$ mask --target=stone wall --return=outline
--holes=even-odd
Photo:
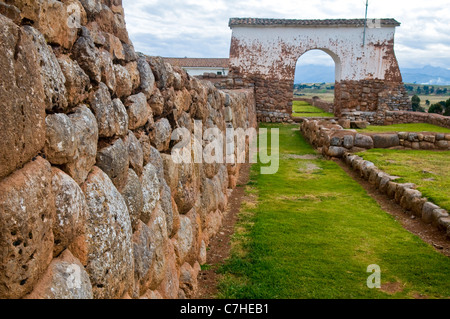
[[[195,293],[200,265],[205,263],[209,239],[219,230],[230,192],[239,175],[240,165],[212,164],[175,164],[170,154],[175,142],[171,140],[172,130],[182,127],[193,133],[194,120],[201,121],[204,129],[217,127],[223,131],[228,127],[241,128],[257,127],[253,90],[218,91],[211,83],[190,77],[180,69],[171,66],[158,57],[148,57],[135,52],[126,29],[121,0],[65,0],[61,1],[7,0],[0,2],[0,94],[1,98],[0,123],[2,128],[0,142],[0,298],[189,298]]]
[[[415,184],[402,184],[395,182],[398,177],[392,176],[382,171],[372,163],[352,153],[374,148],[385,148],[404,149],[408,148],[423,149],[450,150],[450,134],[426,133],[418,133],[364,134],[359,134],[354,130],[345,130],[333,120],[329,121],[305,120],[301,126],[301,132],[306,139],[326,157],[331,158],[340,158],[352,169],[358,172],[362,177],[373,185],[383,194],[396,201],[404,210],[421,219],[428,224],[432,224],[441,231],[445,232],[450,240],[450,218],[448,212],[423,197],[421,192],[417,190]]]
[[[407,111],[411,109],[411,103],[403,83],[386,81],[378,80],[367,80],[353,81],[349,80],[336,83],[335,88],[335,112],[338,117],[345,117],[345,113],[356,112],[370,112],[383,113],[388,110],[395,111],[402,110]]]
[[[404,132],[392,133],[358,133],[356,130],[344,129],[333,120],[304,120],[301,125],[301,130],[303,134],[311,144],[317,148],[320,148],[325,156],[341,158],[347,152],[358,152],[374,148],[381,148],[427,150],[450,150],[450,134],[435,133],[431,132],[413,133]]]
[[[312,98],[294,98],[294,101],[303,101],[309,103],[309,104],[318,108],[328,113],[334,113],[334,103],[329,102],[322,100],[318,97],[314,97]]]

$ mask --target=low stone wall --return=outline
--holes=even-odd
[[[443,142],[446,146],[446,149],[450,149],[450,134],[434,134],[424,135],[417,133],[405,133],[372,135],[359,134],[352,130],[343,130],[341,126],[336,124],[335,121],[311,121],[305,120],[301,126],[301,131],[306,138],[312,145],[321,150],[324,156],[329,157],[342,158],[345,163],[350,167],[360,173],[362,177],[377,187],[380,192],[395,200],[404,209],[411,212],[416,216],[423,219],[427,223],[431,223],[436,226],[439,230],[447,232],[447,236],[450,240],[450,218],[448,213],[422,196],[414,184],[401,184],[394,182],[398,177],[391,176],[383,172],[372,163],[356,155],[351,152],[361,151],[375,147],[380,148],[397,147],[401,144],[408,143],[417,143],[417,146],[426,145],[425,149],[428,149],[428,145],[436,145],[431,142],[433,139],[435,143]]]
[[[219,230],[231,190],[236,184],[240,169],[239,165],[215,164],[174,164],[171,155],[175,142],[171,140],[173,129],[182,128],[194,133],[194,120],[202,123],[202,134],[206,129],[217,127],[223,132],[230,127],[246,129],[257,125],[253,90],[219,91],[209,82],[189,77],[185,72],[164,62],[162,58],[145,56],[135,52],[126,30],[121,0],[88,1],[84,0],[52,1],[10,0],[7,4],[0,0],[0,24],[3,31],[0,35],[0,93],[2,100],[0,111],[0,286],[0,298],[178,298],[193,297],[197,288],[197,275],[206,258],[209,239]]]
[[[334,113],[334,104],[326,101],[324,101],[319,98],[310,98],[312,99],[306,98],[294,98],[294,101],[303,101],[308,103],[313,106],[317,107],[325,112],[330,113]]]
[[[385,125],[397,124],[410,123],[426,123],[448,128],[450,128],[450,116],[445,116],[437,114],[418,112],[411,112],[391,111],[387,111],[386,114]]]
[[[333,120],[304,120],[301,126],[301,130],[310,143],[317,148],[321,148],[324,155],[332,157],[342,157],[347,151],[356,152],[374,148],[381,148],[437,150],[450,150],[450,134],[434,133],[429,132],[415,133],[400,132],[398,133],[366,133],[362,134],[354,130],[344,129]]]
[[[361,177],[368,181],[378,189],[380,193],[387,195],[391,199],[395,199],[396,203],[400,205],[404,210],[421,219],[424,223],[431,224],[441,231],[446,232],[448,240],[450,237],[450,217],[447,211],[436,205],[423,196],[421,192],[416,189],[416,185],[412,184],[402,184],[394,182],[399,177],[391,176],[380,170],[371,162],[367,161],[356,155],[346,152],[343,156],[343,161],[352,169],[360,173]]]

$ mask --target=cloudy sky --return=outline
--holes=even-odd
[[[171,57],[228,57],[231,38],[231,31],[228,26],[229,18],[234,17],[313,19],[340,18],[364,18],[365,0],[212,0],[123,0],[128,30],[137,51],[152,55]],[[403,24],[396,30],[396,54],[402,68],[421,67],[425,65],[432,65],[450,69],[450,24],[448,20],[450,16],[450,4],[448,0],[369,0],[369,18],[394,18]],[[304,64],[333,64],[332,59],[325,54],[316,54],[312,51],[300,58]]]

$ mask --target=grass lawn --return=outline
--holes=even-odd
[[[433,298],[450,298],[450,258],[438,253],[429,245],[407,231],[391,216],[382,210],[360,185],[348,176],[336,163],[320,158],[293,125],[266,125],[261,127],[280,128],[280,169],[276,175],[259,175],[261,164],[255,164],[252,169],[252,178],[247,186],[248,200],[243,204],[232,240],[231,256],[220,270],[219,298],[255,299],[358,298],[414,298],[421,295]],[[367,284],[367,267],[373,264],[380,265],[382,285],[391,289],[368,289]]]
[[[430,124],[422,123],[412,123],[408,124],[399,124],[384,126],[369,126],[365,129],[358,130],[359,132],[366,133],[370,133],[374,132],[378,133],[389,132],[427,132],[446,133],[450,133],[450,129]]]
[[[311,105],[306,102],[302,101],[294,101],[293,104],[293,116],[296,117],[334,117],[334,114],[325,112],[319,108],[316,107]]]
[[[372,162],[378,167],[384,171],[392,175],[402,177],[398,182],[403,183],[415,183],[420,191],[431,201],[445,209],[450,211],[450,151],[442,152],[437,152],[421,150],[399,150],[374,149],[358,154],[365,159]]]

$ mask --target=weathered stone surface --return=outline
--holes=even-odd
[[[440,149],[448,149],[450,144],[448,143],[450,142],[443,140],[439,140],[441,141],[436,142],[436,146]]]
[[[105,36],[105,48],[110,54],[113,60],[121,61],[125,60],[125,54],[123,46],[119,38],[109,33],[103,33]]]
[[[84,194],[76,182],[69,176],[57,168],[52,168],[52,189],[55,199],[56,216],[53,225],[54,240],[55,244],[54,249],[54,256],[57,256],[73,242],[78,237],[84,234],[85,223],[88,217],[87,205]]]
[[[75,135],[75,129],[70,118],[66,115],[61,113],[47,116],[45,121],[46,123],[46,140],[44,150],[46,157],[52,164],[61,165],[71,161],[75,156],[78,145],[77,144],[78,141]]]
[[[199,272],[200,266],[197,262],[194,268],[188,263],[184,263],[180,269],[180,287],[183,291],[186,297],[190,298],[194,297],[198,290],[198,282],[197,277]]]
[[[346,149],[342,147],[334,146],[330,146],[328,150],[327,155],[331,157],[342,157],[346,151]]]
[[[372,149],[374,147],[374,143],[372,138],[369,136],[360,134],[356,134],[355,139],[355,143],[353,144],[357,147],[368,149]]]
[[[354,136],[352,135],[346,135],[345,137],[344,135],[343,142],[343,146],[348,149],[351,149],[354,145]]]
[[[125,98],[131,95],[132,93],[132,82],[131,77],[127,69],[124,67],[120,65],[116,64],[113,65],[116,79],[116,95],[120,98]]]
[[[432,223],[433,221],[433,211],[437,209],[440,209],[440,207],[430,202],[426,202],[423,206],[422,213],[422,218],[425,223]]]
[[[151,108],[155,116],[161,116],[164,110],[164,98],[159,89],[156,89],[151,97],[148,101]]]
[[[10,20],[0,14],[0,57],[0,95],[2,99],[2,105],[0,109],[0,125],[2,129],[0,135],[0,178],[5,177],[16,169],[22,166],[38,153],[43,148],[45,141],[45,113],[44,92],[39,71],[38,54],[30,36],[24,32]]]
[[[174,198],[177,204],[178,208],[180,214],[186,214],[191,210],[194,205],[199,193],[200,186],[198,180],[194,178],[194,164],[178,164],[178,182],[176,191],[174,195]]]
[[[99,89],[91,94],[91,107],[96,117],[98,125],[99,135],[102,137],[111,137],[115,135],[122,136],[126,135],[128,131],[129,119],[125,107],[122,102],[118,99],[111,100],[111,96],[107,87],[104,83],[100,83]]]
[[[127,109],[129,121],[129,130],[133,130],[145,125],[148,121],[150,116],[152,116],[152,112],[150,107],[147,102],[145,94],[139,92],[139,94],[128,97],[125,103]]]
[[[150,163],[145,166],[141,178],[142,192],[143,190],[144,206],[140,219],[145,223],[149,222],[153,211],[155,208],[157,203],[160,199],[161,184],[158,177],[158,173],[156,167]]]
[[[172,205],[172,200],[170,187],[167,184],[165,180],[163,180],[161,184],[161,207],[165,215],[168,235],[171,237],[175,235],[174,226],[174,213]]]
[[[166,65],[161,57],[148,57],[147,60],[152,70],[155,77],[156,83],[158,88],[160,89],[164,88],[169,86],[168,85],[169,75],[167,70]]]
[[[187,260],[189,259],[194,251],[195,241],[195,227],[192,222],[191,218],[186,215],[180,215],[180,228],[177,234],[177,255],[179,260],[179,264],[183,264]]]
[[[101,170],[107,174],[115,186],[119,191],[123,189],[127,181],[129,165],[129,161],[128,150],[123,140],[119,138],[113,144],[102,149],[98,151],[97,158],[97,165]]]
[[[129,169],[128,174],[127,183],[121,193],[124,199],[127,206],[130,218],[133,231],[135,231],[139,222],[144,205],[144,201],[142,187],[139,178],[133,169]]]
[[[33,292],[25,297],[25,299],[50,299],[54,300],[69,299],[93,299],[92,286],[88,275],[80,261],[73,256],[69,250],[65,250],[58,258],[52,261],[43,277],[39,282]]]
[[[140,81],[140,86],[139,88],[141,92],[145,94],[145,95],[148,100],[151,96],[154,90],[155,82],[155,78],[149,64],[148,63],[144,55],[142,55],[142,54],[138,56],[137,63],[137,67],[140,75],[141,83]]]
[[[100,50],[99,53],[100,64],[101,74],[101,81],[106,84],[106,85],[110,91],[111,92],[115,92],[116,86],[116,80],[113,61],[110,54],[106,51],[104,50]]]
[[[63,55],[57,58],[62,72],[65,78],[65,86],[67,94],[67,99],[69,106],[75,107],[86,100],[88,96],[88,92],[90,88],[90,80],[86,73],[81,68],[76,61],[71,60],[67,55]]]
[[[87,252],[87,269],[93,288],[93,294],[95,299],[105,299],[120,298],[132,286],[133,278],[133,268],[132,233],[131,223],[126,203],[107,175],[95,166],[87,180],[82,186],[86,199],[90,214],[86,227],[87,234],[85,243]]]
[[[12,20],[16,24],[20,24],[21,22],[21,13],[19,9],[13,5],[5,4],[7,3],[0,2],[0,14],[1,14],[7,17]]]
[[[99,56],[93,40],[87,28],[83,27],[82,30],[82,34],[74,44],[72,52],[74,57],[80,66],[90,78],[90,79],[96,83],[101,83],[101,68]]]
[[[15,299],[20,298],[29,293],[47,268],[51,261],[53,254],[53,238],[52,226],[55,213],[54,200],[51,187],[51,167],[49,163],[40,157],[27,164],[24,168],[15,172],[0,183],[0,298]]]
[[[136,285],[139,295],[143,294],[150,288],[152,281],[151,274],[152,276],[152,267],[156,257],[156,246],[154,240],[155,234],[152,234],[151,229],[141,221],[138,221],[137,229],[133,236],[133,250],[135,267],[134,276]]]
[[[142,147],[139,141],[136,137],[132,131],[129,131],[127,136],[124,139],[125,144],[127,148],[129,156],[130,165],[139,176],[142,175],[143,168],[144,164],[144,155]]]
[[[179,281],[179,269],[177,266],[177,261],[175,257],[174,246],[170,240],[167,245],[166,258],[166,267],[164,276],[160,286],[159,286],[158,290],[165,299],[178,299]]]
[[[133,61],[126,64],[125,67],[130,75],[131,80],[132,84],[132,89],[133,91],[137,90],[140,86],[141,79],[140,78],[140,74],[138,69],[138,65],[136,61]]]
[[[157,121],[154,126],[154,129],[151,135],[151,141],[153,145],[159,151],[163,151],[168,150],[171,139],[172,128],[169,122],[166,118],[164,118]]]
[[[386,148],[395,147],[400,145],[400,141],[398,135],[399,134],[378,134],[380,135],[375,135],[371,138],[373,138],[374,148]]]
[[[166,181],[172,192],[176,192],[178,183],[178,164],[174,163],[172,159],[172,156],[168,154],[161,154],[161,156],[163,160],[164,174],[164,178]]]
[[[61,70],[59,63],[50,47],[48,45],[42,34],[31,26],[25,26],[24,31],[31,37],[38,52],[38,62],[40,66],[39,71],[40,71],[41,79],[44,88],[46,109],[50,111],[54,109],[63,111],[67,108],[68,104],[66,97],[66,91],[65,84],[66,80]]]
[[[97,146],[99,134],[98,133],[98,127],[95,116],[92,113],[84,104],[74,109],[74,113],[70,114],[69,117],[72,122],[77,140],[77,150],[74,158],[64,166],[64,171],[67,173],[79,184],[83,183],[88,175],[92,167],[95,165],[97,153]]]

